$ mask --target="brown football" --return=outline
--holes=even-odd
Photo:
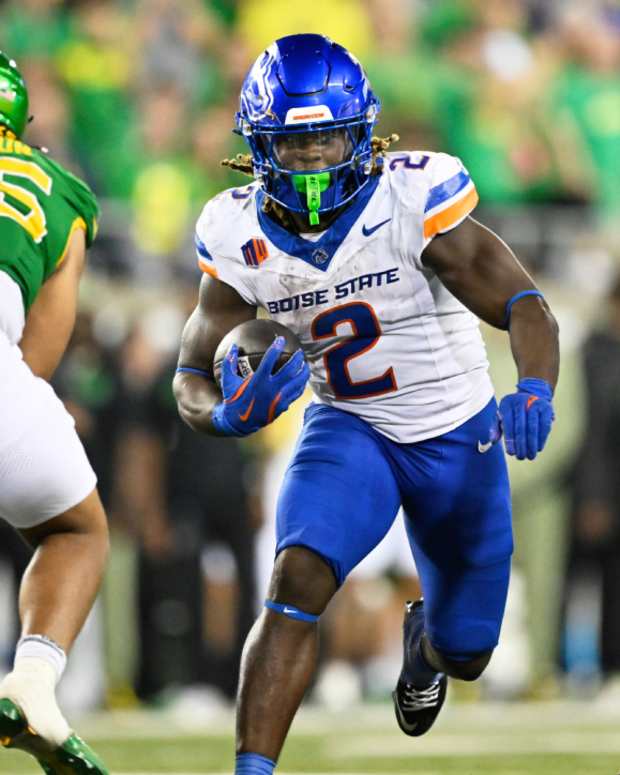
[[[255,319],[240,324],[231,330],[221,341],[218,346],[214,357],[213,368],[215,379],[220,385],[221,368],[222,362],[228,351],[233,344],[238,344],[238,371],[241,377],[245,377],[254,372],[258,366],[264,354],[277,336],[283,336],[285,340],[285,347],[278,360],[274,372],[282,367],[296,350],[301,347],[300,341],[294,333],[285,326],[269,319]]]

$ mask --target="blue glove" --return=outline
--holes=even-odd
[[[225,435],[244,436],[252,433],[270,423],[289,407],[303,393],[311,372],[301,350],[294,353],[287,362],[273,375],[273,369],[285,346],[285,338],[278,337],[265,353],[256,371],[245,379],[239,376],[237,368],[238,356],[237,344],[231,347],[222,363],[221,383],[224,400],[215,406],[212,415],[212,422],[216,429]]]
[[[520,461],[526,458],[533,460],[543,448],[550,431],[555,416],[552,404],[552,388],[544,379],[526,378],[519,381],[517,385],[517,392],[506,396],[501,401],[499,407],[500,419],[505,439],[506,452],[510,455],[515,455]]]

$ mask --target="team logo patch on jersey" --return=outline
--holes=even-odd
[[[248,266],[257,267],[268,257],[268,252],[266,243],[263,239],[257,238],[252,238],[245,243],[241,248],[245,262]]]
[[[327,251],[322,248],[317,248],[312,254],[312,259],[315,264],[320,265],[324,264],[329,258]]]

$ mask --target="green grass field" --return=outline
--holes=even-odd
[[[615,775],[620,772],[620,707],[602,707],[595,703],[561,702],[522,704],[449,704],[432,731],[421,739],[406,738],[397,728],[389,705],[367,706],[336,714],[310,708],[301,713],[294,724],[277,772],[281,775],[288,773],[345,773],[349,775],[377,775],[384,772],[405,775]],[[140,712],[99,716],[83,720],[78,731],[97,749],[115,775],[171,773],[178,775],[232,773],[232,715],[219,716],[199,730],[159,713]],[[15,774],[40,772],[23,753],[0,751],[0,773]]]

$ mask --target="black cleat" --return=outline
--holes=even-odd
[[[440,711],[445,699],[447,687],[447,677],[442,673],[437,673],[436,678],[426,685],[420,686],[412,684],[409,677],[411,672],[410,659],[415,654],[424,630],[424,620],[423,599],[413,602],[407,602],[403,626],[404,636],[404,655],[403,666],[396,688],[392,694],[397,721],[402,731],[409,736],[421,736],[429,730]]]

